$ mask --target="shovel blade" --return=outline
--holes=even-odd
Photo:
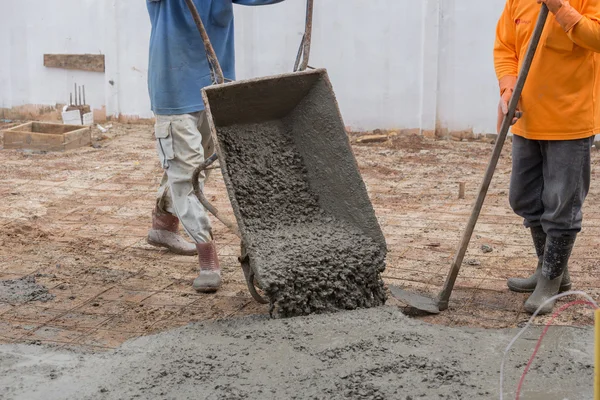
[[[421,295],[416,293],[410,292],[395,286],[389,286],[392,296],[398,300],[406,304],[411,308],[431,314],[439,314],[440,312],[439,305],[436,299]]]

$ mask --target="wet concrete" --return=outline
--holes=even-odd
[[[382,305],[386,298],[381,274],[385,268],[385,249],[354,224],[339,218],[322,207],[309,179],[309,171],[295,144],[291,125],[278,119],[257,124],[241,124],[218,128],[223,153],[227,154],[227,168],[241,220],[241,227],[251,263],[256,269],[260,284],[280,316],[293,316]],[[373,210],[356,209],[355,213],[368,212]],[[338,198],[341,204],[346,199]]]
[[[53,299],[55,296],[49,293],[48,289],[44,285],[37,284],[34,276],[27,276],[23,278],[11,280],[0,280],[0,302],[3,302],[13,304],[20,304],[32,301],[37,301],[46,302]]]
[[[209,124],[217,139],[220,165],[233,209],[251,265],[278,315],[290,316],[381,305],[386,300],[380,275],[385,266],[386,243],[355,160],[331,84],[324,69],[312,70],[205,87],[203,93]]]
[[[460,329],[425,324],[404,316],[395,308],[380,307],[371,309],[287,319],[257,317],[207,324],[195,324],[179,329],[129,341],[116,350],[98,354],[85,354],[77,351],[55,350],[42,346],[0,345],[0,399],[118,399],[147,398],[176,399],[443,399],[478,399],[499,398],[498,380],[502,351],[517,330],[488,330]],[[525,382],[522,399],[591,399],[593,380],[593,332],[591,328],[555,328],[551,329]],[[513,398],[519,377],[541,331],[537,328],[525,334],[509,357],[506,370],[505,398]]]

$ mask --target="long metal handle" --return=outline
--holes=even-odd
[[[214,153],[195,169],[192,176],[192,182],[194,193],[202,205],[237,236],[241,238],[241,236],[238,225],[236,223],[221,215],[217,208],[212,205],[205,197],[199,183],[199,175],[218,159],[217,153]]]
[[[293,71],[304,71],[308,66],[312,37],[313,4],[315,0],[307,0],[306,17],[305,26],[305,30],[297,55]],[[301,58],[302,62],[300,64]]]
[[[200,34],[205,48],[206,55],[214,83],[220,84],[224,83],[225,79],[219,62],[203,24],[200,16],[195,5],[192,0],[185,0]]]
[[[485,199],[497,165],[506,138],[516,111],[517,106],[533,60],[547,19],[549,10],[545,4],[543,4],[524,60],[517,81],[513,94],[509,103],[508,112],[504,119],[490,160],[481,185],[479,191],[476,201],[473,207],[471,215],[452,263],[451,269],[443,288],[438,297],[440,311],[448,309],[448,302],[461,266]]]
[[[225,82],[224,76],[216,54],[208,36],[196,7],[192,0],[185,0],[200,34],[204,45],[207,59],[211,72],[214,83],[221,84]],[[195,169],[192,176],[192,182],[195,195],[203,206],[234,233],[241,238],[239,229],[236,223],[221,215],[217,208],[212,205],[205,197],[199,183],[199,175],[218,159],[217,153],[214,153]]]

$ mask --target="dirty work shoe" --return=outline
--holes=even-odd
[[[196,244],[199,260],[200,271],[199,276],[193,281],[193,288],[198,292],[208,293],[217,291],[221,285],[221,272],[214,242],[207,243],[202,243]]]
[[[196,245],[188,242],[178,234],[179,223],[179,219],[175,216],[166,212],[162,212],[155,208],[152,214],[153,219],[152,224],[152,229],[148,231],[147,241],[150,245],[167,248],[168,249],[175,254],[191,256],[197,254]]]
[[[536,287],[534,291],[525,304],[525,310],[532,314],[547,300],[559,293],[560,288],[563,281],[563,275],[567,267],[568,263],[575,241],[576,237],[571,237],[547,238],[542,269]],[[554,308],[555,300],[543,306],[538,315],[550,314]]]
[[[509,278],[507,282],[508,288],[512,291],[522,293],[529,293],[534,291],[541,273],[543,261],[543,257],[546,241],[546,235],[542,228],[543,227],[534,227],[530,229],[537,256],[538,256],[538,264],[534,273],[526,278]],[[568,271],[566,267],[560,287],[560,292],[564,292],[571,289],[570,277]]]

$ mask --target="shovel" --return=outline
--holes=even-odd
[[[549,11],[547,6],[543,4],[524,60],[517,81],[513,94],[509,103],[508,112],[504,118],[486,171],[468,222],[444,285],[436,299],[410,292],[394,286],[390,286],[391,295],[407,305],[411,309],[432,314],[436,314],[447,309],[450,297],[481,210],[497,165],[502,149],[516,111],[517,106],[542,34]]]

